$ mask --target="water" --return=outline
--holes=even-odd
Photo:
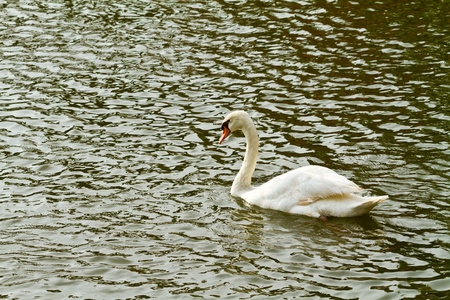
[[[446,299],[450,288],[449,187],[449,48],[448,1],[141,1],[0,1],[0,181],[0,294],[2,298],[175,299],[195,297],[233,299],[296,299]],[[355,181],[373,195],[390,195],[390,200],[376,207],[370,215],[357,218],[320,220],[250,207],[229,196],[229,189],[242,160],[244,141],[241,134],[218,146],[221,122],[226,113],[243,108],[254,117],[261,138],[260,157],[253,179],[256,185],[298,166],[315,164],[327,166]]]

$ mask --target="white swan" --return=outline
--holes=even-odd
[[[221,127],[223,131],[219,144],[223,142],[233,131],[242,130],[246,138],[247,145],[243,163],[231,187],[231,196],[240,197],[250,204],[265,208],[283,211],[288,213],[305,215],[313,217],[324,217],[328,216],[341,217],[350,217],[359,216],[367,213],[379,203],[385,201],[389,196],[367,197],[361,196],[363,190],[350,180],[325,167],[311,165],[298,168],[276,177],[258,187],[251,187],[251,177],[255,169],[257,160],[259,141],[255,125],[249,115],[244,111],[235,111],[226,116]]]

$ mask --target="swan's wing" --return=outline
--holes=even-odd
[[[357,185],[343,176],[338,174],[330,169],[324,167],[314,166],[300,168],[292,171],[293,183],[296,187],[293,192],[297,195],[298,205],[307,205],[319,200],[328,198],[332,196],[343,196],[351,194],[360,194],[363,190]]]

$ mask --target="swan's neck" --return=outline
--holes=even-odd
[[[258,155],[259,139],[255,126],[251,120],[247,125],[247,126],[242,129],[246,139],[246,151],[243,163],[233,183],[231,190],[231,194],[234,196],[240,196],[244,192],[251,188],[251,178],[256,166],[257,159]]]

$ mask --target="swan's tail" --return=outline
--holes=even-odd
[[[388,199],[388,196],[377,196],[373,197],[364,197],[364,202],[359,205],[354,209],[355,215],[362,215],[366,214],[372,210],[375,206],[382,202],[383,202]]]

